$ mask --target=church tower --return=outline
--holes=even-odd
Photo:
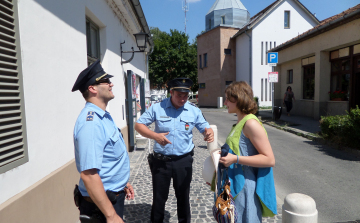
[[[216,1],[206,15],[206,19],[205,23],[206,25],[205,30],[208,31],[218,26],[225,26],[229,27],[240,28],[249,22],[250,18],[250,14],[241,2],[240,0],[216,0]]]

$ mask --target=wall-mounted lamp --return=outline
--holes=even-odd
[[[122,44],[126,43],[125,42],[125,39],[123,43],[120,43],[121,53],[121,64],[129,63],[133,58],[135,52],[144,52],[147,46],[146,47],[147,40],[149,35],[148,34],[143,32],[138,32],[140,33],[132,34],[135,36],[136,40],[137,46],[139,49],[139,51],[134,51],[134,49],[135,48],[131,47],[132,51],[122,51]],[[132,54],[131,58],[125,61],[122,61],[122,54],[125,53],[132,53]]]

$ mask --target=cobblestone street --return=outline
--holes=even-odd
[[[131,169],[130,182],[134,188],[135,192],[135,200],[129,201],[125,201],[125,207],[124,218],[126,222],[137,222],[135,223],[149,222],[152,202],[152,188],[151,175],[147,160],[148,148],[148,140],[144,139],[144,143],[139,143],[136,151],[129,153]],[[213,217],[212,212],[212,207],[214,203],[213,194],[210,189],[210,186],[207,185],[202,178],[202,166],[205,159],[210,155],[207,149],[207,145],[205,141],[203,141],[203,137],[197,129],[193,129],[193,141],[195,145],[195,151],[193,167],[193,176],[191,184],[190,197],[190,201],[192,218],[192,222],[216,222]],[[171,185],[168,199],[165,208],[165,217],[164,222],[178,222],[177,215],[177,207],[175,194],[172,186]],[[279,215],[273,218],[263,218],[263,222],[281,222],[281,209],[278,210]],[[153,144],[153,140],[151,140],[151,149]]]

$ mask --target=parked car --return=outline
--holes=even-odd
[[[196,94],[192,95],[189,95],[188,100],[190,102],[197,104],[198,102],[198,95],[194,95]]]
[[[150,106],[154,103],[162,100],[166,98],[166,96],[162,94],[160,95],[151,95],[150,102]]]

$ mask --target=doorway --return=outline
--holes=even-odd
[[[357,104],[360,108],[360,55],[354,57],[353,66],[354,66],[353,73],[354,74],[353,77],[352,92],[350,102],[350,108],[356,108],[356,106]]]

